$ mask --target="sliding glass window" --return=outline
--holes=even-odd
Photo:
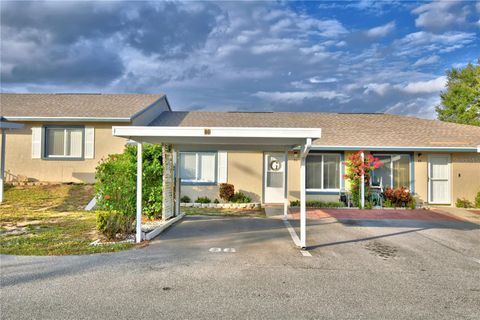
[[[379,158],[382,164],[382,166],[374,171],[372,177],[375,184],[381,183],[384,187],[391,187],[396,188],[403,187],[410,188],[411,183],[410,168],[410,154],[379,154],[381,155],[374,155]]]
[[[306,180],[307,184],[306,188],[312,190],[340,190],[340,164],[341,158],[340,154],[309,154],[306,160],[306,171],[307,175]]]

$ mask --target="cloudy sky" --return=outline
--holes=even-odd
[[[476,61],[480,56],[480,2],[469,1],[415,2],[374,1],[310,2],[147,2],[133,1],[85,2],[9,2],[1,1],[1,88],[3,92],[89,92],[166,93],[175,110],[199,110],[385,112],[433,118],[434,106],[439,103],[439,92],[445,87],[445,69]]]

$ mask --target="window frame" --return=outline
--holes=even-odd
[[[342,188],[342,180],[343,182],[342,171],[343,173],[342,167],[343,163],[342,162],[342,153],[309,153],[307,157],[314,156],[318,157],[319,155],[321,158],[321,188],[307,188],[306,186],[306,191],[309,192],[339,192]],[[331,156],[333,155],[338,156],[339,160],[339,172],[339,188],[324,188],[324,156]],[[305,183],[307,183],[306,180]]]
[[[42,154],[42,159],[45,160],[84,160],[85,150],[85,126],[77,125],[48,125],[42,127],[42,142],[41,144],[43,149]],[[65,129],[63,130],[72,129],[81,129],[82,135],[81,152],[81,156],[49,155],[48,152],[49,147],[48,130],[50,129]]]
[[[181,184],[186,185],[216,185],[218,180],[218,152],[214,151],[180,151],[180,160],[179,167],[181,164],[181,159],[182,155],[187,154],[195,154],[196,159],[195,160],[195,179],[183,179],[181,176],[182,167],[179,168],[180,180],[181,178]],[[199,158],[199,154],[207,154],[214,155],[214,180],[212,181],[202,180],[198,180],[200,163]]]
[[[410,153],[372,153],[372,156],[376,157],[383,156],[385,157],[388,156],[390,157],[390,187],[394,189],[393,172],[393,166],[392,157],[395,156],[405,156],[405,155],[409,157],[409,166],[408,170],[409,174],[409,181],[408,190],[413,193],[414,192],[413,169],[413,165],[412,160],[414,155]],[[382,183],[383,187],[386,188],[386,184]],[[375,175],[374,170],[372,176],[373,178]]]

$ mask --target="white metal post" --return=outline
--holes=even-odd
[[[364,171],[362,171],[361,180],[360,193],[361,199],[360,204],[361,202],[361,208],[363,209],[365,206],[365,176]],[[363,164],[364,166],[364,153],[362,150],[361,155],[362,166]]]
[[[301,155],[300,181],[300,245],[302,248],[306,248],[306,165],[305,167],[306,161],[306,157]]]
[[[181,213],[180,200],[181,188],[180,167],[180,153],[177,149],[175,152],[176,157],[175,160],[175,216],[179,216]]]
[[[4,202],[3,201],[4,195],[4,191],[5,163],[5,151],[6,145],[5,147],[6,141],[6,131],[2,127],[1,132],[1,136],[2,134],[1,141],[1,150],[0,171],[0,203]]]
[[[136,242],[139,243],[142,241],[141,229],[142,209],[142,179],[143,169],[142,171],[143,152],[142,143],[137,143],[137,183],[136,206]]]
[[[286,150],[284,154],[284,219],[288,218],[287,217],[288,211],[288,151]]]

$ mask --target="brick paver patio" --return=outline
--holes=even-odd
[[[373,209],[369,210],[347,209],[327,209],[307,208],[307,219],[317,220],[319,219],[334,218],[340,220],[379,220],[384,219],[407,220],[438,221],[462,221],[462,220],[454,216],[444,212],[437,212],[432,210],[418,209],[411,210],[397,209],[398,210],[390,209]],[[299,208],[291,208],[290,212],[293,219],[299,219]]]

